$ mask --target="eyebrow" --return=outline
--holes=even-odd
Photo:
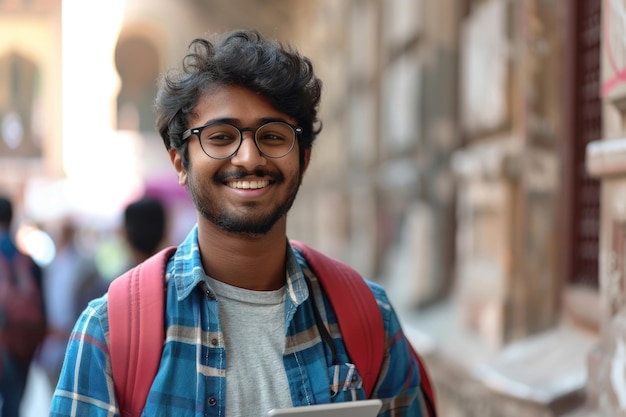
[[[216,123],[225,123],[241,127],[242,124],[240,119],[234,118],[218,118],[216,119],[212,119],[207,121],[202,125],[206,125]],[[259,119],[258,126],[271,122],[282,122],[290,124],[283,118],[277,117],[266,117]]]

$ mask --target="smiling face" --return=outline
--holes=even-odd
[[[179,182],[187,186],[196,209],[200,215],[199,221],[208,221],[225,232],[253,235],[266,234],[279,222],[285,225],[287,213],[294,201],[309,159],[307,150],[304,165],[300,167],[298,143],[285,157],[274,159],[262,155],[256,146],[251,132],[245,132],[240,148],[231,158],[220,160],[212,159],[204,153],[196,136],[190,136],[188,145],[189,167],[185,170],[178,150],[170,149],[170,156],[178,174]],[[279,120],[295,125],[297,121],[276,110],[265,98],[249,90],[235,86],[224,86],[207,94],[200,100],[189,119],[189,127],[198,127],[216,120],[224,120],[240,128],[256,127],[268,120]]]

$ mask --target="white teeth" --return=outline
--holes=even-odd
[[[269,181],[263,181],[259,180],[261,181],[234,181],[229,183],[229,186],[233,188],[240,189],[257,189],[266,187],[269,183]]]

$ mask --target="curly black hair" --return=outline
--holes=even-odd
[[[199,99],[219,87],[233,85],[244,87],[267,98],[276,109],[294,118],[303,131],[299,137],[300,161],[303,162],[305,150],[312,147],[313,142],[321,130],[321,123],[317,117],[321,93],[322,83],[315,75],[311,61],[289,46],[279,42],[268,40],[260,32],[253,30],[237,30],[225,34],[212,40],[207,38],[196,38],[190,43],[187,54],[183,59],[182,69],[171,69],[162,76],[155,102],[157,129],[167,149],[173,148],[182,150],[183,166],[188,167],[187,141],[183,142],[182,133],[189,128],[187,124],[188,116],[194,109]]]

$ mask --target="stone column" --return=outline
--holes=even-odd
[[[468,138],[467,145],[455,153],[453,167],[459,179],[457,226],[457,278],[462,320],[494,349],[552,327],[557,319],[557,286],[555,252],[555,221],[558,175],[557,151],[558,123],[552,115],[559,111],[555,81],[558,77],[556,57],[560,52],[560,45],[553,31],[558,26],[559,4],[532,1],[512,2],[492,0],[476,6],[464,21],[461,52],[461,118],[463,135]]]

